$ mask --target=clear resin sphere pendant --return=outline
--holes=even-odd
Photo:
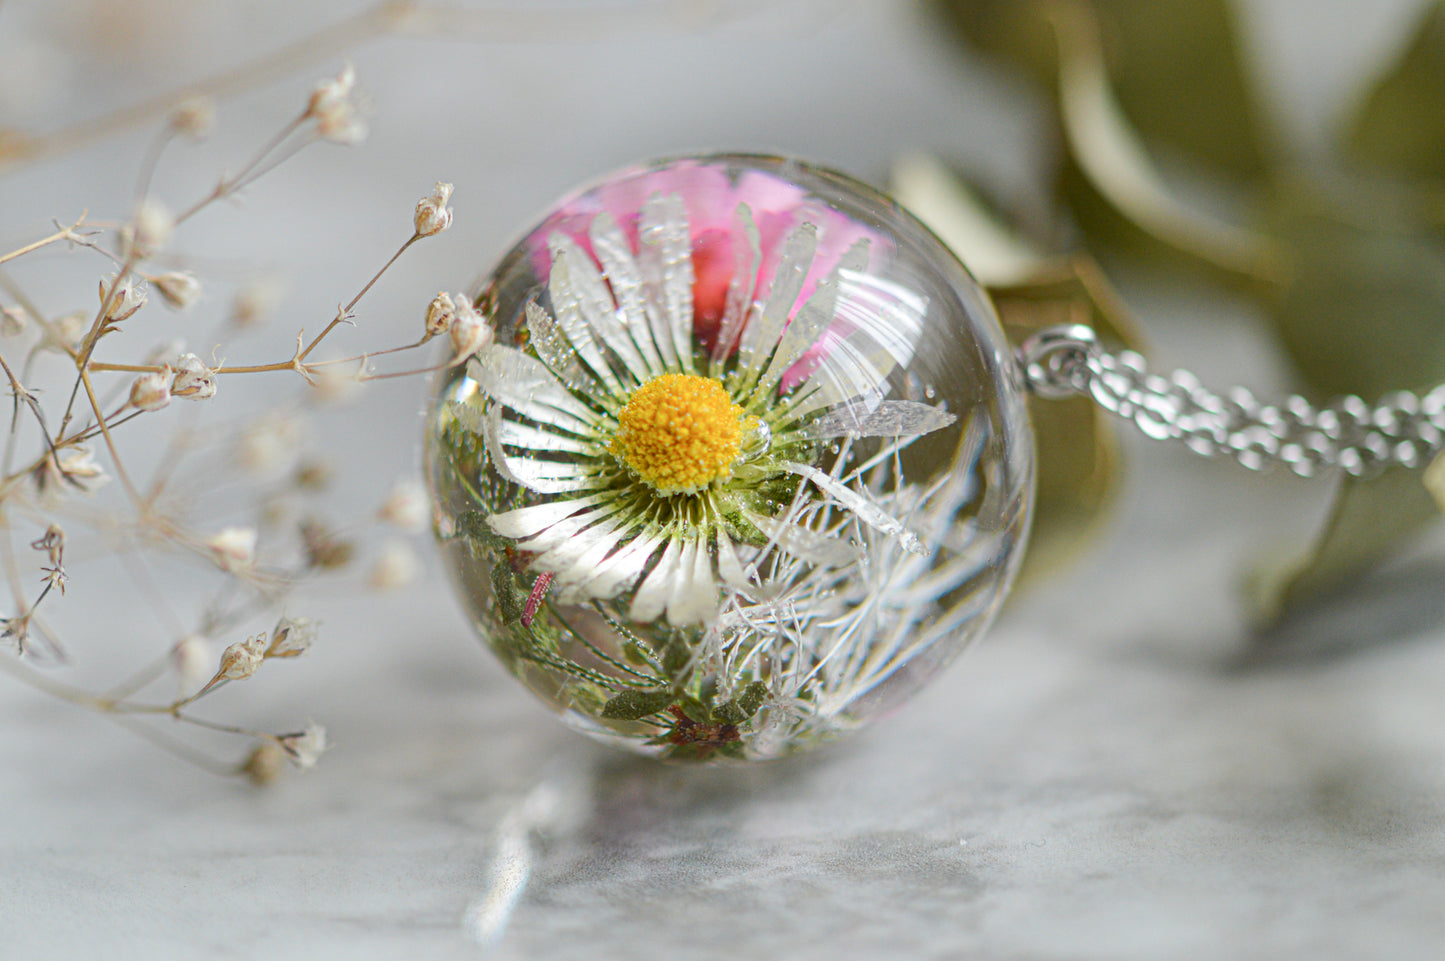
[[[495,331],[492,342],[444,378],[428,423],[428,460],[443,553],[476,630],[509,671],[576,729],[640,752],[675,759],[769,759],[831,739],[900,706],[987,628],[1010,582],[1025,538],[1033,487],[1032,446],[1019,373],[985,296],[953,255],[925,227],[881,194],[836,172],[773,157],[716,154],[626,169],[562,201],[503,258],[476,302]]]

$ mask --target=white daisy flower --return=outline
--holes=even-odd
[[[490,529],[530,555],[533,570],[550,573],[559,604],[628,596],[627,618],[644,624],[663,616],[673,627],[714,624],[729,592],[766,596],[764,556],[797,556],[815,564],[843,567],[854,561],[853,549],[793,520],[787,507],[796,493],[832,504],[912,551],[925,552],[916,534],[856,484],[849,485],[814,464],[830,438],[878,436],[910,438],[952,424],[953,414],[925,403],[882,399],[893,361],[865,336],[823,340],[850,298],[858,297],[869,254],[867,238],[856,241],[798,311],[793,309],[817,243],[817,227],[804,223],[787,238],[771,284],[753,305],[748,290],[734,289],[713,350],[705,353],[695,335],[690,230],[681,196],[656,194],[641,209],[641,248],[635,252],[610,214],[594,219],[589,236],[599,263],[567,235],[551,235],[550,309],[533,302],[526,305],[530,350],[493,343],[470,362],[467,373],[479,386],[484,403],[463,405],[459,415],[482,437],[497,472],[537,495],[533,504],[489,516]],[[743,235],[756,237],[747,205],[737,206]],[[811,363],[808,353],[823,348],[828,356]]]

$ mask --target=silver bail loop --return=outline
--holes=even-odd
[[[1097,337],[1089,326],[1074,324],[1047,328],[1029,337],[1017,351],[1016,356],[1025,376],[1026,384],[1033,393],[1046,398],[1062,398],[1087,392],[1090,374],[1088,364],[1090,357],[1098,350]]]

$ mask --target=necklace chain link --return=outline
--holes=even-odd
[[[1445,444],[1445,384],[1422,396],[1403,391],[1386,395],[1372,406],[1355,396],[1344,397],[1318,408],[1301,396],[1290,396],[1281,404],[1261,404],[1248,390],[1236,387],[1223,396],[1208,390],[1188,371],[1178,370],[1166,376],[1149,373],[1143,357],[1132,351],[1110,353],[1099,346],[1093,330],[1080,324],[1044,329],[1026,341],[1016,354],[1030,390],[1042,397],[1088,396],[1104,410],[1129,421],[1152,440],[1176,440],[1202,456],[1228,455],[1253,471],[1282,466],[1303,477],[1338,468],[1355,477],[1370,476],[1392,466],[1415,467],[1428,462]]]

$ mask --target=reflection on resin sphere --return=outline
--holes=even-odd
[[[511,672],[577,729],[647,753],[683,760],[775,758],[855,728],[903,702],[986,628],[1012,576],[1026,529],[1032,486],[1032,443],[1007,349],[985,297],[952,255],[919,223],[876,192],[839,174],[778,158],[717,154],[628,169],[564,200],[505,256],[477,301],[496,331],[494,341],[444,378],[428,423],[428,463],[444,556],[478,633]]]

